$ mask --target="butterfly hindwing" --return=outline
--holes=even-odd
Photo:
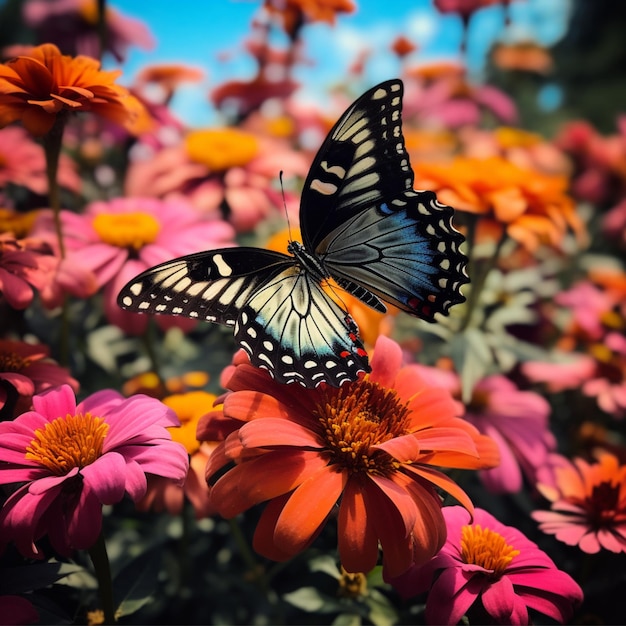
[[[281,272],[258,288],[243,308],[235,329],[235,340],[248,354],[253,365],[266,369],[280,382],[286,383],[297,382],[307,387],[316,387],[321,381],[337,387],[347,380],[355,380],[360,371],[370,372],[367,355],[359,338],[357,327],[347,315],[324,291],[320,283],[294,265]]]
[[[458,250],[464,238],[452,226],[453,210],[437,201],[434,192],[412,190],[414,178],[402,133],[401,111],[403,90],[401,80],[392,80],[381,84],[367,92],[350,107],[333,128],[314,161],[303,191],[300,218],[303,240],[321,261],[326,269],[342,287],[378,310],[385,310],[382,300],[429,321],[433,321],[436,313],[446,314],[451,306],[464,300],[459,287],[469,281],[465,273],[466,257]]]
[[[310,388],[325,382],[335,387],[348,380],[354,380],[360,371],[369,371],[368,358],[359,339],[356,326],[342,309],[325,294],[320,283],[298,267],[293,257],[263,249],[240,247],[197,253],[161,264],[142,273],[124,287],[118,297],[118,304],[124,309],[137,312],[177,315],[234,326],[235,341],[248,353],[253,365],[267,370],[281,383],[297,382]]]

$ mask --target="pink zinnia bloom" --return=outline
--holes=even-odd
[[[478,382],[466,407],[465,419],[494,441],[500,452],[500,463],[497,467],[481,471],[480,478],[491,493],[516,493],[522,489],[524,475],[532,485],[537,471],[547,460],[549,452],[556,448],[556,439],[549,429],[550,404],[541,396],[535,392],[521,390],[511,381],[502,375],[493,375]],[[419,365],[414,365],[418,372],[431,384],[447,388],[455,397],[461,398],[460,381],[455,373]]]
[[[32,397],[34,410],[21,415],[13,421],[0,423],[0,484],[26,483],[10,495],[0,512],[0,542],[5,543],[14,540],[20,553],[29,558],[43,558],[36,542],[47,534],[54,549],[61,554],[69,556],[74,549],[89,549],[99,537],[102,521],[102,505],[120,502],[126,492],[135,502],[143,497],[147,487],[146,474],[154,474],[182,481],[187,473],[188,459],[183,446],[172,441],[167,427],[178,423],[175,414],[158,400],[139,395],[126,399],[115,391],[105,390],[93,394],[78,404],[71,387],[64,385]]]
[[[540,523],[540,529],[568,545],[577,545],[583,552],[595,554],[602,549],[617,553],[626,553],[626,469],[613,454],[602,451],[597,454],[597,463],[590,463],[579,457],[572,462],[560,455],[552,455],[550,461],[538,475],[538,489],[551,503],[551,511],[534,511],[531,516]]]
[[[34,394],[59,385],[68,384],[77,392],[79,385],[78,381],[73,378],[66,369],[60,366],[49,358],[49,348],[40,344],[30,344],[20,341],[0,339],[0,380],[5,381],[13,387],[19,396],[16,406],[20,413],[30,408],[31,398]],[[7,397],[7,389],[0,385],[0,409],[4,408]],[[16,414],[15,409],[11,413]]]
[[[53,256],[51,248],[43,241],[32,239],[17,240],[10,233],[0,234],[0,298],[4,299],[12,308],[21,310],[26,308],[31,303],[34,296],[33,288],[41,290],[53,279],[53,273],[58,264],[58,260]]]
[[[244,364],[236,365],[222,409],[211,412],[198,423],[198,438],[214,441],[226,433],[226,438],[214,451],[207,466],[208,481],[232,462],[236,463],[212,485],[211,500],[221,515],[230,518],[257,504],[267,502],[256,529],[253,546],[258,553],[278,561],[289,559],[307,548],[337,511],[339,557],[342,565],[348,572],[368,572],[377,564],[381,543],[384,570],[393,576],[404,572],[416,558],[424,562],[436,553],[445,541],[445,528],[438,489],[443,489],[471,511],[473,505],[462,489],[438,467],[472,469],[491,467],[498,462],[497,451],[490,439],[479,434],[474,427],[458,417],[458,406],[446,390],[430,388],[413,369],[402,367],[402,351],[396,343],[380,335],[374,349],[371,374],[337,389],[321,386],[313,390],[275,383],[265,371]]]
[[[561,623],[568,621],[576,607],[582,602],[583,594],[579,586],[568,574],[559,570],[550,558],[516,528],[504,525],[483,509],[475,508],[473,521],[466,510],[457,505],[443,508],[448,533],[446,542],[441,551],[423,566],[413,568],[393,582],[403,596],[409,597],[428,590],[425,615],[427,624],[458,624],[467,612],[484,609],[495,624],[526,625],[532,623],[528,609],[540,612]],[[485,623],[477,616],[477,621],[471,618],[469,623]]]
[[[122,311],[116,304],[117,294],[126,283],[143,271],[162,262],[188,254],[231,244],[234,234],[233,228],[222,220],[207,220],[193,207],[181,200],[166,202],[151,198],[119,198],[108,201],[96,201],[87,206],[83,215],[62,210],[63,232],[67,251],[66,264],[93,272],[98,288],[104,288],[105,312],[109,321],[131,334],[141,334],[148,324],[147,316]],[[48,214],[39,218],[35,232],[48,235],[54,242],[52,216]],[[188,328],[190,320],[159,319],[157,323],[166,327],[173,324]]]
[[[0,130],[0,189],[4,188],[9,183],[25,187],[40,195],[46,194],[48,187],[46,173],[46,164],[43,148],[32,140],[30,135],[24,128],[16,126],[10,126]],[[77,193],[81,186],[81,181],[76,171],[74,163],[70,160],[66,154],[61,154],[57,178],[60,185]]]

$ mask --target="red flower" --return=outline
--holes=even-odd
[[[458,416],[458,405],[446,390],[429,388],[411,367],[401,367],[401,349],[395,342],[381,336],[375,346],[371,375],[337,389],[323,388],[308,390],[277,384],[264,372],[245,364],[236,365],[222,409],[210,413],[199,423],[198,439],[214,438],[218,428],[227,433],[226,420],[232,423],[231,432],[213,453],[207,466],[207,479],[233,461],[237,464],[218,479],[211,490],[211,499],[221,516],[232,517],[256,504],[268,501],[253,538],[255,550],[269,558],[286,561],[309,546],[324,526],[338,503],[338,541],[341,564],[348,572],[367,572],[376,565],[381,542],[384,569],[390,576],[399,575],[410,566],[415,552],[418,561],[426,561],[442,547],[446,534],[437,487],[451,494],[470,511],[473,503],[455,482],[433,466],[473,469],[493,466],[498,462],[495,444]]]

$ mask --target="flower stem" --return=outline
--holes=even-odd
[[[101,532],[95,544],[89,550],[89,555],[93,564],[98,583],[100,600],[104,616],[104,624],[115,624],[116,621],[115,616],[113,596],[113,590],[110,566],[103,533]]]
[[[478,264],[472,255],[471,265],[473,276],[469,276],[473,279],[471,283],[472,287],[468,297],[465,316],[461,325],[460,332],[464,331],[468,326],[485,284],[490,271],[496,266],[501,250],[507,238],[506,230],[503,230],[502,234],[496,245],[492,255],[482,263]]]
[[[60,257],[62,262],[66,255],[61,216],[60,189],[58,181],[58,168],[66,119],[66,115],[61,111],[57,116],[55,122],[50,130],[43,138],[43,144],[46,162],[46,172],[48,187],[48,203],[52,210]],[[69,314],[69,306],[67,298],[64,293],[62,303],[61,322],[59,344],[59,362],[66,367],[69,363],[69,329],[70,325]]]

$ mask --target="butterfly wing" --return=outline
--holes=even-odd
[[[402,135],[401,112],[403,88],[401,80],[390,80],[369,90],[344,113],[332,130],[315,158],[303,190],[300,219],[305,248],[313,251],[341,286],[375,308],[385,310],[379,298],[395,305],[407,312],[432,321],[436,312],[446,313],[453,304],[464,301],[459,288],[469,280],[465,273],[466,257],[458,250],[464,238],[452,226],[453,209],[437,202],[434,193],[413,191],[414,177]]]
[[[248,353],[253,365],[267,369],[273,377],[282,383],[298,382],[307,387],[314,387],[324,381],[336,387],[346,380],[354,380],[360,371],[369,371],[367,356],[359,339],[356,326],[341,308],[325,295],[320,284],[298,266],[293,257],[267,250],[241,247],[197,253],[166,262],[144,272],[128,283],[118,295],[118,305],[129,311],[183,316],[234,326],[235,341]]]

